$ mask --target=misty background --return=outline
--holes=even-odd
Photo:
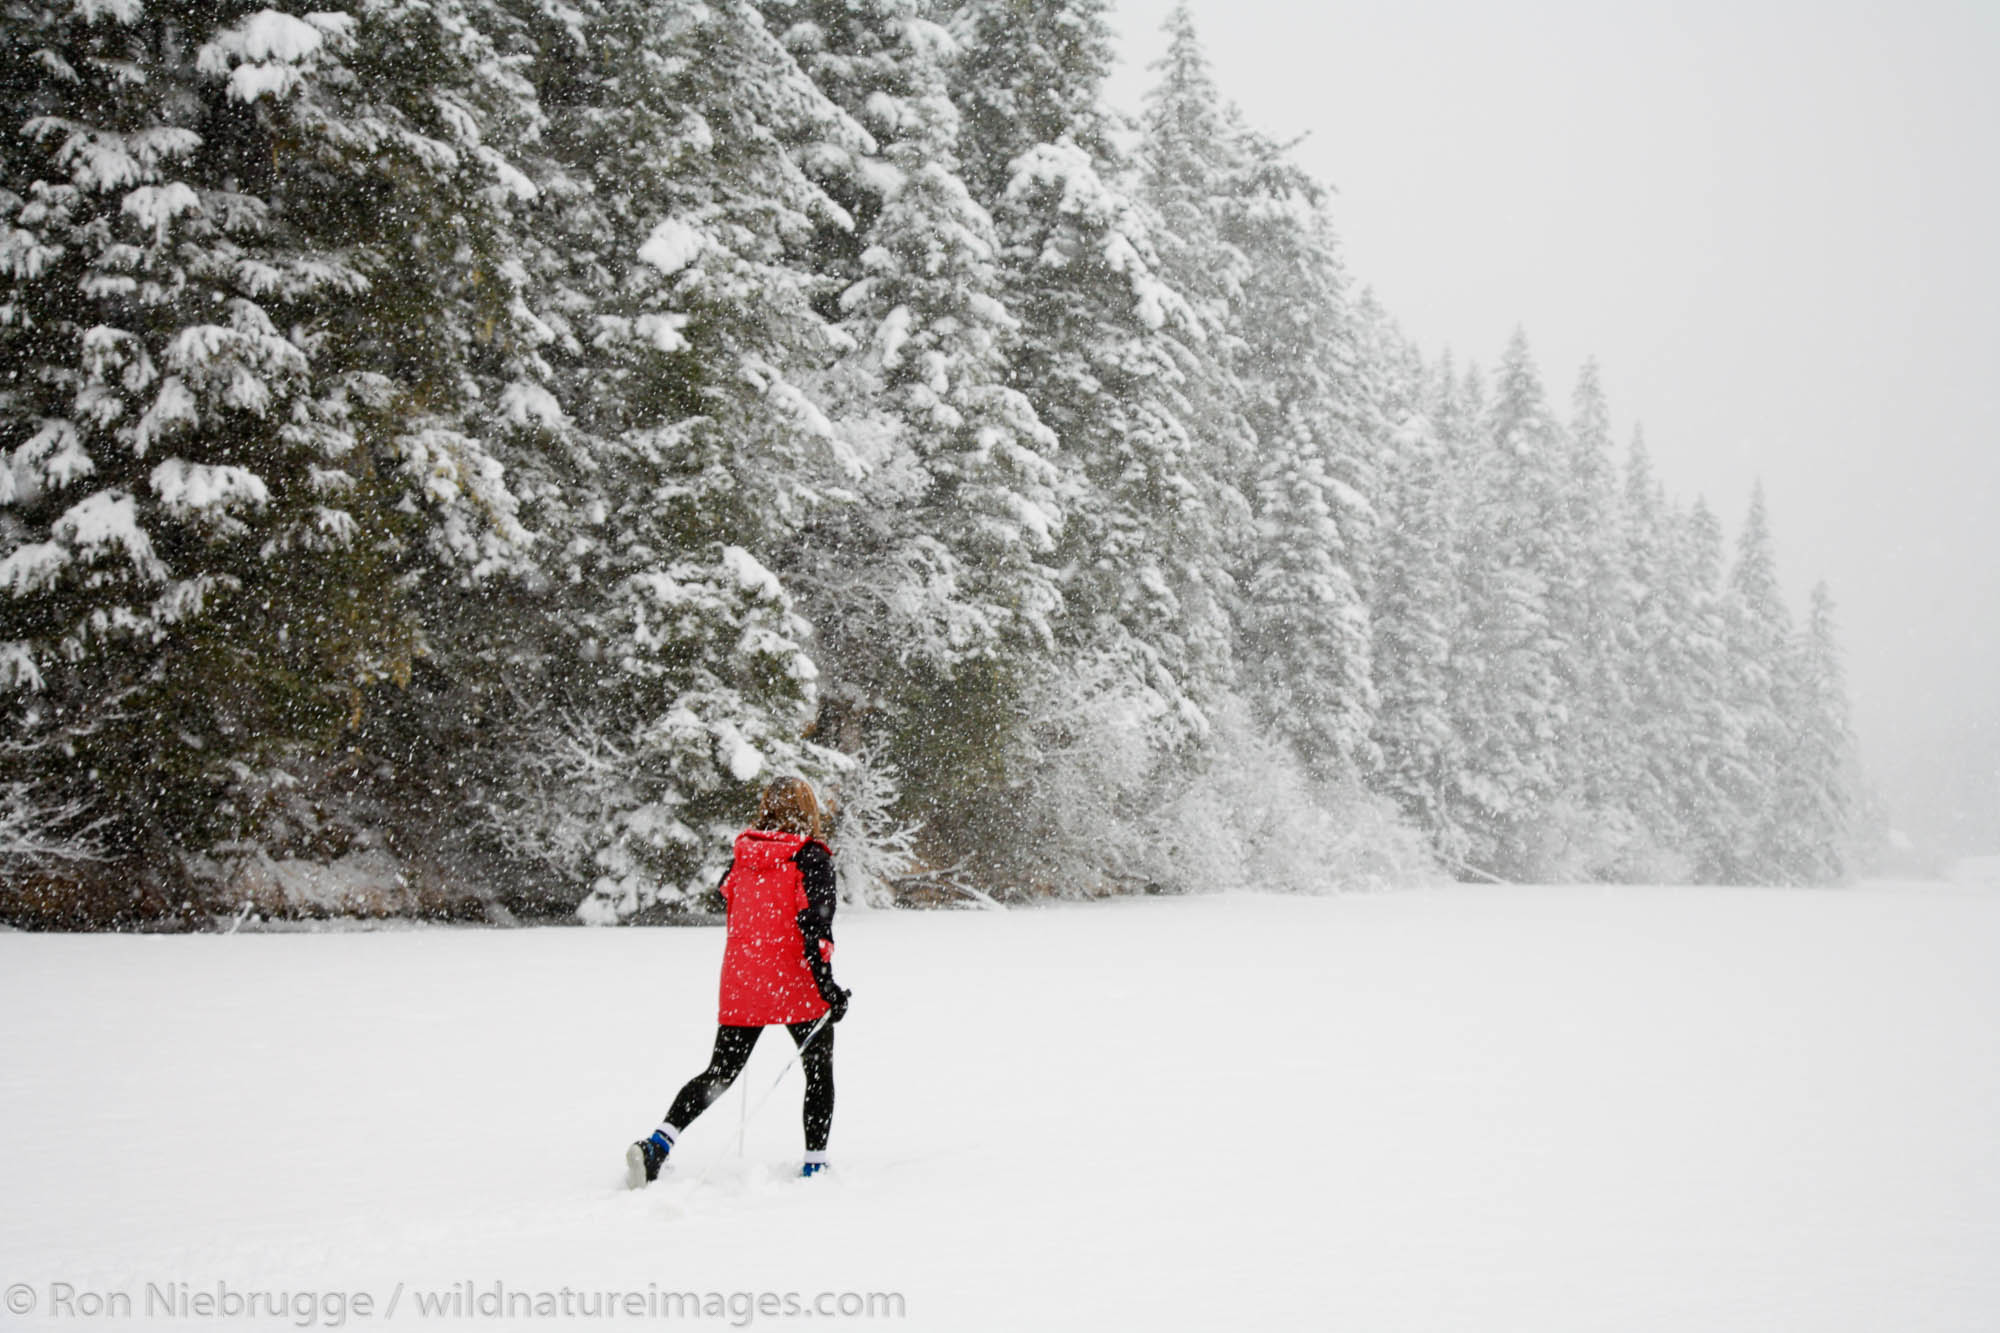
[[[1999,8],[1956,0],[1925,0],[1891,9],[1854,3],[1647,3],[1604,7],[1571,0],[1529,0],[1502,8],[1453,0],[1299,6],[1275,0],[1190,0],[1217,82],[1261,128],[1297,144],[1297,159],[1339,192],[1332,208],[1352,268],[1422,346],[1491,367],[1515,326],[1525,327],[1553,394],[1565,395],[1583,361],[1597,357],[1622,440],[1638,424],[1670,489],[1705,496],[1734,532],[1756,479],[1765,482],[1785,583],[1798,607],[1815,579],[1829,580],[1839,608],[1863,764],[1895,827],[1942,853],[2000,849],[2000,609],[2000,534],[1991,520],[2000,483],[2000,400],[1990,383],[2000,352],[2000,169]],[[1114,14],[1125,47],[1112,99],[1137,110],[1173,0],[1121,0]]]

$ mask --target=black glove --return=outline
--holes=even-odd
[[[823,996],[829,1006],[831,1021],[837,1023],[843,1019],[847,1011],[852,991],[834,986],[831,994]]]

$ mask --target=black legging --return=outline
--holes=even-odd
[[[678,1130],[683,1130],[729,1088],[743,1068],[763,1029],[757,1026],[719,1026],[710,1065],[682,1088],[664,1119]],[[814,1021],[785,1025],[793,1040],[802,1047],[802,1062],[806,1080],[803,1120],[807,1151],[825,1151],[828,1142],[834,1103],[833,1059],[834,1025],[829,1021],[819,1024],[817,1035],[813,1035]]]

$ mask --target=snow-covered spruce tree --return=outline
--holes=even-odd
[[[1066,518],[1059,548],[1065,603],[1057,656],[1041,668],[1115,682],[1116,700],[1140,699],[1135,715],[1150,719],[1148,743],[1163,764],[1197,744],[1209,726],[1201,703],[1227,681],[1228,622],[1214,603],[1212,573],[1195,556],[1211,502],[1188,376],[1202,338],[1196,313],[1164,277],[1152,242],[1160,223],[1141,199],[1100,97],[1112,54],[1101,0],[1034,6],[978,0],[955,15],[963,56],[953,65],[953,96],[965,119],[960,156],[975,197],[992,213],[1001,243],[1001,298],[1022,326],[1011,346],[1009,374],[1059,441]],[[1009,809],[1022,812],[1020,879],[1068,876],[1091,849],[1069,848],[1037,811],[1043,799],[1031,773],[1010,778]],[[1131,836],[1114,812],[1124,795],[1105,792],[1100,803],[1105,837]],[[1014,713],[1025,728],[1063,724]],[[1121,664],[1107,676],[1094,665],[1106,660]]]
[[[1377,760],[1369,785],[1389,796],[1430,838],[1447,864],[1460,865],[1470,850],[1458,825],[1453,780],[1462,762],[1451,697],[1454,641],[1462,631],[1454,470],[1448,441],[1459,399],[1457,376],[1449,357],[1427,378],[1421,365],[1404,360],[1399,378],[1410,381],[1381,474],[1377,505],[1380,521],[1371,613],[1372,659],[1378,702],[1374,732]]]
[[[1845,851],[1854,801],[1851,793],[1854,747],[1831,594],[1823,582],[1812,590],[1808,621],[1802,636],[1794,645],[1795,675],[1786,721],[1789,741],[1774,791],[1771,848],[1775,875],[1781,882],[1805,885],[1840,884],[1848,874]]]
[[[1624,873],[1628,856],[1636,851],[1637,823],[1627,804],[1637,757],[1629,742],[1630,709],[1624,665],[1632,616],[1631,587],[1625,572],[1620,486],[1613,460],[1610,416],[1597,365],[1586,362],[1573,392],[1561,510],[1562,561],[1550,601],[1552,628],[1566,648],[1558,660],[1567,714],[1559,758],[1563,784],[1557,821],[1565,831],[1567,848],[1556,866],[1564,878],[1616,878]]]
[[[970,6],[976,40],[1006,46],[981,51],[963,96],[973,107],[1018,106],[1020,119],[969,115],[968,162],[1008,163],[1003,187],[991,206],[1004,244],[1003,292],[1024,329],[1015,346],[1014,377],[1058,438],[1077,500],[1065,532],[1069,640],[1074,647],[1124,656],[1134,679],[1166,699],[1184,735],[1200,733],[1199,697],[1209,678],[1226,671],[1226,637],[1210,602],[1210,571],[1200,567],[1202,508],[1213,503],[1201,442],[1193,435],[1189,375],[1202,334],[1197,314],[1164,278],[1153,242],[1161,223],[1134,192],[1129,165],[1116,151],[1095,98],[1108,69],[1109,51],[1082,37],[1102,26],[1102,4],[1054,5],[1017,24],[1014,5]],[[1060,74],[1064,87],[1041,83],[1042,72]],[[1058,109],[1075,117],[1059,124],[1051,116]]]
[[[1651,464],[1642,431],[1635,431],[1628,453],[1621,499],[1623,551],[1621,566],[1631,605],[1629,624],[1619,637],[1620,674],[1628,711],[1621,735],[1632,761],[1624,781],[1623,798],[1636,823],[1639,837],[1627,857],[1625,874],[1641,881],[1680,882],[1693,874],[1694,850],[1684,795],[1699,719],[1695,692],[1702,678],[1697,654],[1702,645],[1692,638],[1698,603],[1692,573],[1684,560],[1677,522]]]
[[[517,259],[529,281],[545,381],[514,386],[512,451],[527,519],[544,534],[539,574],[504,649],[506,699],[486,744],[496,763],[481,777],[491,826],[548,888],[546,907],[577,901],[586,921],[620,920],[652,907],[674,908],[708,887],[760,779],[778,768],[824,776],[833,757],[801,741],[815,711],[817,670],[808,653],[810,629],[771,570],[801,524],[831,498],[819,488],[837,450],[831,425],[799,382],[840,344],[813,304],[814,280],[792,257],[822,225],[847,225],[843,212],[806,177],[785,144],[823,139],[860,149],[866,137],[816,90],[750,4],[595,0],[558,10],[532,9],[523,24],[547,129],[533,167],[541,192]]]
[[[1454,873],[1488,874],[1478,866],[1489,862],[1494,845],[1490,826],[1493,808],[1506,801],[1506,789],[1493,782],[1475,758],[1475,747],[1483,744],[1490,724],[1483,717],[1492,665],[1476,651],[1484,621],[1474,621],[1475,599],[1492,595],[1493,576],[1475,560],[1473,538],[1491,445],[1486,430],[1487,404],[1485,375],[1475,362],[1455,377],[1441,376],[1431,415],[1449,481],[1444,491],[1447,519],[1449,564],[1455,583],[1455,611],[1449,648],[1443,664],[1443,697],[1448,708],[1456,760],[1449,769],[1443,804],[1447,818],[1434,832],[1438,849]]]
[[[853,220],[852,227],[822,227],[812,253],[847,348],[815,385],[851,453],[855,504],[820,510],[802,531],[785,567],[822,635],[822,662],[830,674],[821,710],[824,734],[854,748],[880,741],[909,784],[900,808],[927,826],[926,854],[944,863],[1007,838],[1011,803],[993,777],[1010,729],[963,725],[994,701],[1004,705],[1050,650],[1062,598],[1049,563],[1062,519],[1052,436],[1008,377],[1007,345],[1018,327],[1000,300],[994,223],[959,175],[960,118],[947,89],[954,39],[911,1],[773,3],[765,10],[802,66],[869,133],[869,152],[821,140],[800,151],[808,169]]]
[[[1212,586],[1193,583],[1172,511],[1192,511],[1204,503],[1197,442],[1191,434],[1182,365],[1188,356],[1168,321],[1191,331],[1191,317],[1176,293],[1158,278],[1148,242],[1151,226],[1140,206],[1074,144],[1042,145],[1024,154],[1006,203],[1016,240],[1009,253],[1018,266],[1009,292],[1027,327],[1016,372],[1042,418],[1056,431],[1077,492],[1063,544],[1070,643],[1086,651],[1109,650],[1127,659],[1129,674],[1168,701],[1182,736],[1198,736],[1205,727],[1194,691],[1202,668],[1216,659],[1218,623],[1183,602],[1183,595]]]
[[[1165,345],[1178,354],[1189,448],[1169,464],[1173,487],[1127,500],[1151,527],[1177,608],[1178,672],[1184,687],[1204,709],[1239,683],[1234,638],[1241,609],[1243,565],[1259,559],[1251,495],[1257,490],[1261,448],[1252,414],[1255,391],[1295,370],[1271,335],[1265,300],[1273,269],[1296,257],[1305,212],[1272,218],[1273,196],[1292,202],[1311,183],[1287,168],[1278,149],[1247,129],[1219,96],[1187,6],[1181,5],[1168,17],[1169,51],[1153,67],[1159,77],[1146,96],[1137,161],[1139,194],[1156,219],[1152,234],[1161,279],[1188,304],[1187,334]],[[1293,310],[1315,306],[1325,290],[1294,290]],[[1251,374],[1261,369],[1264,383],[1252,385]]]
[[[491,0],[430,4],[397,0],[360,7],[356,46],[340,86],[362,113],[328,132],[353,134],[353,150],[428,164],[429,177],[391,169],[392,194],[379,182],[357,181],[339,154],[319,153],[288,165],[276,197],[296,227],[352,254],[370,289],[330,321],[315,356],[325,369],[392,392],[376,447],[376,474],[392,483],[382,498],[404,526],[385,547],[415,640],[408,668],[359,692],[337,747],[297,747],[282,765],[249,774],[230,795],[255,831],[240,853],[220,859],[224,886],[257,895],[263,854],[321,861],[346,856],[414,911],[475,910],[496,888],[486,863],[466,858],[473,828],[465,798],[481,717],[462,644],[494,637],[468,609],[509,608],[532,567],[533,540],[520,522],[499,427],[518,411],[509,390],[522,375],[520,349],[537,334],[512,246],[536,189],[515,163],[541,128],[540,110],[508,35],[507,15]]]
[[[1388,434],[1382,423],[1384,360],[1393,353],[1385,319],[1364,333],[1365,313],[1355,310],[1319,187],[1268,141],[1251,136],[1230,201],[1228,234],[1250,262],[1240,301],[1238,379],[1257,444],[1252,485],[1256,518],[1243,571],[1242,660],[1246,686],[1266,727],[1290,742],[1315,781],[1352,781],[1377,762],[1372,735],[1377,709],[1367,600],[1375,569],[1377,453]]]
[[[1682,730],[1661,753],[1668,760],[1673,809],[1685,829],[1684,844],[1694,860],[1694,879],[1704,883],[1730,882],[1735,876],[1730,850],[1754,841],[1754,822],[1761,813],[1754,801],[1757,779],[1740,704],[1739,669],[1730,649],[1724,586],[1724,543],[1721,525],[1703,500],[1675,516],[1662,586],[1673,589],[1677,600],[1670,631],[1679,644],[1678,651],[1662,646],[1663,660],[1674,663],[1674,687],[1686,719]]]
[[[1742,751],[1723,792],[1732,809],[1728,835],[1714,849],[1714,871],[1726,883],[1766,883],[1780,881],[1776,796],[1790,748],[1790,720],[1797,694],[1791,618],[1779,585],[1762,483],[1753,492],[1722,603],[1726,665],[1731,688],[1727,695],[1734,725],[1740,728]]]
[[[10,743],[64,799],[96,797],[113,855],[146,858],[130,884],[157,884],[179,864],[171,855],[254,829],[255,813],[227,800],[269,762],[351,726],[371,685],[404,677],[422,643],[400,588],[399,556],[430,524],[455,524],[468,541],[509,543],[517,534],[496,469],[469,439],[427,436],[412,405],[442,406],[452,386],[428,381],[429,365],[381,358],[368,304],[393,280],[401,314],[435,309],[439,294],[400,262],[397,211],[475,219],[503,173],[453,101],[425,83],[441,64],[470,58],[458,7],[377,5],[300,17],[235,3],[150,11],[131,3],[15,7],[0,76],[17,120],[4,145],[0,420],[0,578]],[[369,66],[373,54],[393,46],[403,80]]]
[[[1544,818],[1560,786],[1557,750],[1565,721],[1556,663],[1560,648],[1549,619],[1549,591],[1559,569],[1559,484],[1564,451],[1559,428],[1550,413],[1524,337],[1517,332],[1504,356],[1492,399],[1462,455],[1461,565],[1465,611],[1455,656],[1458,727],[1466,758],[1457,782],[1461,825],[1470,836],[1468,861],[1476,868],[1508,879],[1537,878],[1556,851]]]

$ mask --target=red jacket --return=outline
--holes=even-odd
[[[720,887],[727,906],[727,937],[720,983],[719,1023],[728,1026],[757,1026],[814,1021],[829,1009],[811,968],[798,915],[810,906],[802,872],[794,859],[810,841],[824,853],[825,845],[801,835],[752,829],[737,837],[733,864]],[[831,960],[832,940],[817,941],[823,968]]]

